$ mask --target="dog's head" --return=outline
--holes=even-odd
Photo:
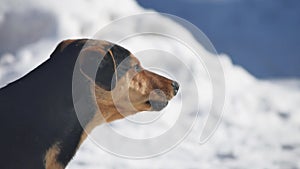
[[[83,75],[94,83],[95,90],[96,101],[106,121],[109,122],[142,111],[158,111],[167,106],[169,100],[177,94],[179,87],[178,83],[162,76],[147,70],[142,67],[138,59],[126,49],[118,45],[106,41],[94,40],[87,40],[81,50],[79,58],[80,70]],[[73,42],[73,41],[66,41],[65,44]]]

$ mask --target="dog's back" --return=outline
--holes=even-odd
[[[38,89],[35,91],[25,86],[30,85],[26,83],[28,77],[30,80],[30,74],[21,79],[8,85],[0,90],[0,111],[1,113],[0,124],[2,132],[2,138],[0,142],[2,146],[1,153],[1,162],[0,167],[10,169],[22,168],[27,165],[30,168],[43,168],[43,164],[38,162],[39,161],[43,162],[43,158],[35,162],[31,159],[37,159],[42,158],[42,150],[44,150],[47,145],[39,141],[41,138],[42,129],[40,124],[43,124],[42,115],[44,114],[38,114],[36,110],[39,103],[35,98],[36,93],[34,92],[39,92]]]
[[[0,89],[0,126],[2,133],[0,144],[2,146],[1,153],[0,168],[7,169],[18,169],[22,168],[35,169],[45,168],[44,162],[46,153],[58,140],[64,139],[68,141],[70,147],[76,147],[80,138],[67,138],[66,135],[66,130],[75,126],[76,130],[70,132],[76,132],[81,133],[82,129],[74,112],[72,100],[72,85],[71,87],[72,70],[66,71],[68,65],[63,60],[67,60],[72,64],[66,55],[61,57],[51,58],[30,73],[14,82]],[[69,107],[69,112],[62,112],[62,107]],[[75,134],[79,137],[81,134]],[[57,62],[56,59],[62,60]],[[68,126],[65,124],[71,124]],[[69,159],[65,159],[67,162]]]

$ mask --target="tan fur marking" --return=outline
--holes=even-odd
[[[77,150],[80,147],[83,142],[95,127],[103,123],[104,123],[103,119],[100,113],[101,112],[97,112],[93,118],[87,125],[84,129],[84,131],[83,131],[78,145],[77,146]]]
[[[46,153],[46,154],[44,158],[45,162],[45,168],[48,169],[62,169],[64,168],[63,165],[58,162],[57,161],[57,157],[60,151],[60,149],[57,143],[55,144],[50,148],[48,150]]]
[[[117,69],[116,65],[117,67],[116,62],[114,56],[111,50],[107,51],[109,52],[111,56],[114,63],[114,68],[116,76],[115,75],[116,79],[116,83],[118,80]]]
[[[60,48],[60,52],[62,52],[65,48],[66,47],[73,42],[75,41],[73,40],[64,40],[61,45]]]

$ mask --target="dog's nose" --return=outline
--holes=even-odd
[[[179,84],[175,81],[174,80],[171,84],[173,88],[174,96],[178,93],[179,88]]]

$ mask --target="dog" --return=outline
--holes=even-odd
[[[144,69],[137,58],[126,49],[118,45],[107,41],[89,39],[63,40],[46,61],[23,77],[0,89],[0,109],[1,113],[0,124],[2,133],[1,142],[0,168],[7,169],[61,169],[65,168],[89,133],[97,126],[106,123],[143,111],[158,111],[166,107],[169,100],[176,95],[179,89],[179,83]]]

